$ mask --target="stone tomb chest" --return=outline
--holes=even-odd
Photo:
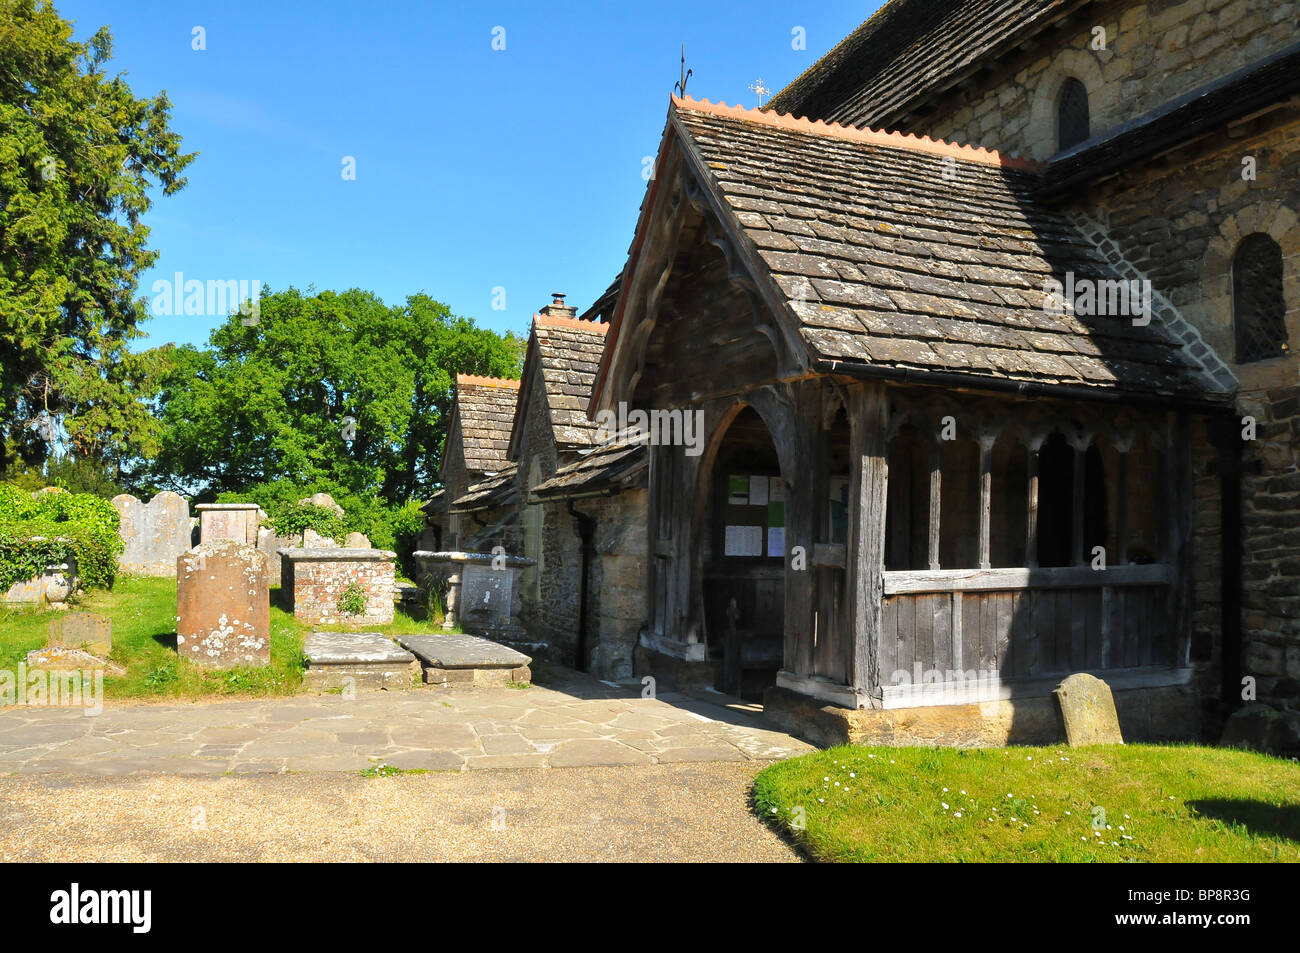
[[[441,599],[445,609],[444,630],[459,626],[465,632],[492,638],[521,639],[527,634],[517,618],[522,607],[522,569],[535,564],[534,560],[502,554],[416,551],[413,555],[420,568],[422,586]]]
[[[394,622],[395,552],[382,550],[336,547],[281,548],[281,592],[287,608],[300,620],[309,624],[340,624],[357,627],[386,625]],[[340,606],[349,590],[360,591],[364,597],[364,605],[356,612],[346,612]]]

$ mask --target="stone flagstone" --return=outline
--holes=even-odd
[[[1123,739],[1111,690],[1105,681],[1085,673],[1077,673],[1065,679],[1054,691],[1061,708],[1068,744],[1073,747],[1102,744],[1123,744]]]

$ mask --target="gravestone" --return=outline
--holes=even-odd
[[[357,548],[364,549],[371,548],[371,541],[363,534],[358,532],[354,532],[347,535],[343,544],[344,548]]]
[[[279,536],[271,529],[264,527],[258,530],[257,547],[265,556],[268,575],[268,586],[275,587],[281,586],[281,559],[278,552],[282,548],[288,548],[301,546],[302,541],[300,536]]]
[[[180,655],[203,667],[226,668],[244,665],[263,666],[270,662],[269,625],[269,595],[264,555],[255,548],[235,541],[219,539],[201,544],[177,558],[178,608],[177,647]]]
[[[333,500],[332,496],[326,493],[320,492],[299,501],[300,504],[312,504],[329,510],[335,513],[339,518],[343,518],[345,514],[343,508]]]
[[[462,624],[467,620],[486,629],[493,624],[506,624],[510,623],[513,582],[513,574],[508,571],[494,569],[489,565],[470,563],[465,566],[462,572],[459,612]]]
[[[194,508],[200,517],[200,542],[205,543],[220,539],[230,539],[245,545],[256,546],[257,535],[263,513],[257,503],[200,504]]]
[[[302,544],[302,548],[340,548],[341,544],[334,538],[320,534],[315,530],[309,527],[304,530]]]
[[[1103,744],[1122,744],[1123,740],[1111,689],[1104,681],[1086,673],[1077,673],[1065,679],[1054,691],[1061,709],[1068,743],[1073,747]]]
[[[50,623],[48,645],[77,649],[84,649],[95,655],[106,657],[111,650],[112,620],[104,616],[85,612],[77,612],[61,616]]]
[[[127,575],[163,577],[175,575],[177,557],[191,547],[191,522],[188,505],[182,496],[169,491],[162,491],[146,505],[130,494],[120,494],[111,500],[120,517],[119,532],[125,546],[118,558],[118,570]]]
[[[448,634],[428,636],[414,635],[397,637],[398,642],[418,659],[423,671],[423,679],[426,684],[441,686],[472,684],[496,686],[531,682],[531,657],[498,643],[472,635]]]

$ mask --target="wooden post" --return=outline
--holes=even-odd
[[[996,434],[986,433],[979,436],[980,460],[980,494],[978,558],[981,570],[991,568],[990,538],[991,534],[991,485],[992,451],[996,438]]]
[[[884,546],[884,523],[887,494],[888,468],[886,449],[888,422],[888,405],[883,384],[861,383],[848,387],[848,414],[851,426],[851,465],[852,469],[849,529],[848,579],[851,629],[854,638],[850,684],[858,695],[868,695],[878,688],[879,647],[882,625]]]
[[[1116,529],[1115,533],[1116,551],[1107,561],[1107,565],[1124,565],[1126,561],[1128,526],[1128,505],[1129,491],[1128,482],[1129,454],[1133,444],[1132,434],[1124,434],[1115,436],[1114,443],[1117,455],[1115,491],[1116,495]]]
[[[929,516],[928,531],[928,565],[930,570],[937,570],[941,568],[940,555],[942,460],[942,442],[937,439],[933,446],[930,475]]]
[[[1039,564],[1038,554],[1039,485],[1041,448],[1045,440],[1045,435],[1035,435],[1026,442],[1028,467],[1027,493],[1026,542],[1026,565],[1030,568],[1037,568]]]
[[[1069,440],[1074,452],[1073,462],[1072,513],[1072,564],[1078,566],[1086,564],[1084,538],[1086,490],[1086,450],[1091,441],[1087,435],[1073,437]]]

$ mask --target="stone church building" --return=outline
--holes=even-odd
[[[649,447],[645,621],[635,672],[766,697],[768,708],[857,724],[840,735],[1001,743],[1040,736],[1053,688],[1066,673],[1091,670],[1113,685],[1127,737],[1192,737],[1251,694],[1276,706],[1300,706],[1300,405],[1297,174],[1300,170],[1300,54],[1297,0],[1012,0],[893,0],[759,111],[674,97],[596,368],[588,414],[633,409],[695,413],[705,426],[702,455],[668,444]],[[518,455],[519,417],[510,443],[520,485],[542,496]]]
[[[610,303],[605,296],[581,317],[558,295],[533,318],[521,381],[459,376],[440,475],[445,489],[427,508],[431,522],[443,519],[442,549],[490,553],[495,545],[534,561],[523,573],[521,622],[528,632],[527,650],[534,657],[561,662],[604,678],[630,678],[636,641],[644,621],[646,448],[613,440],[602,446],[597,427],[585,412],[609,327],[598,319]]]

